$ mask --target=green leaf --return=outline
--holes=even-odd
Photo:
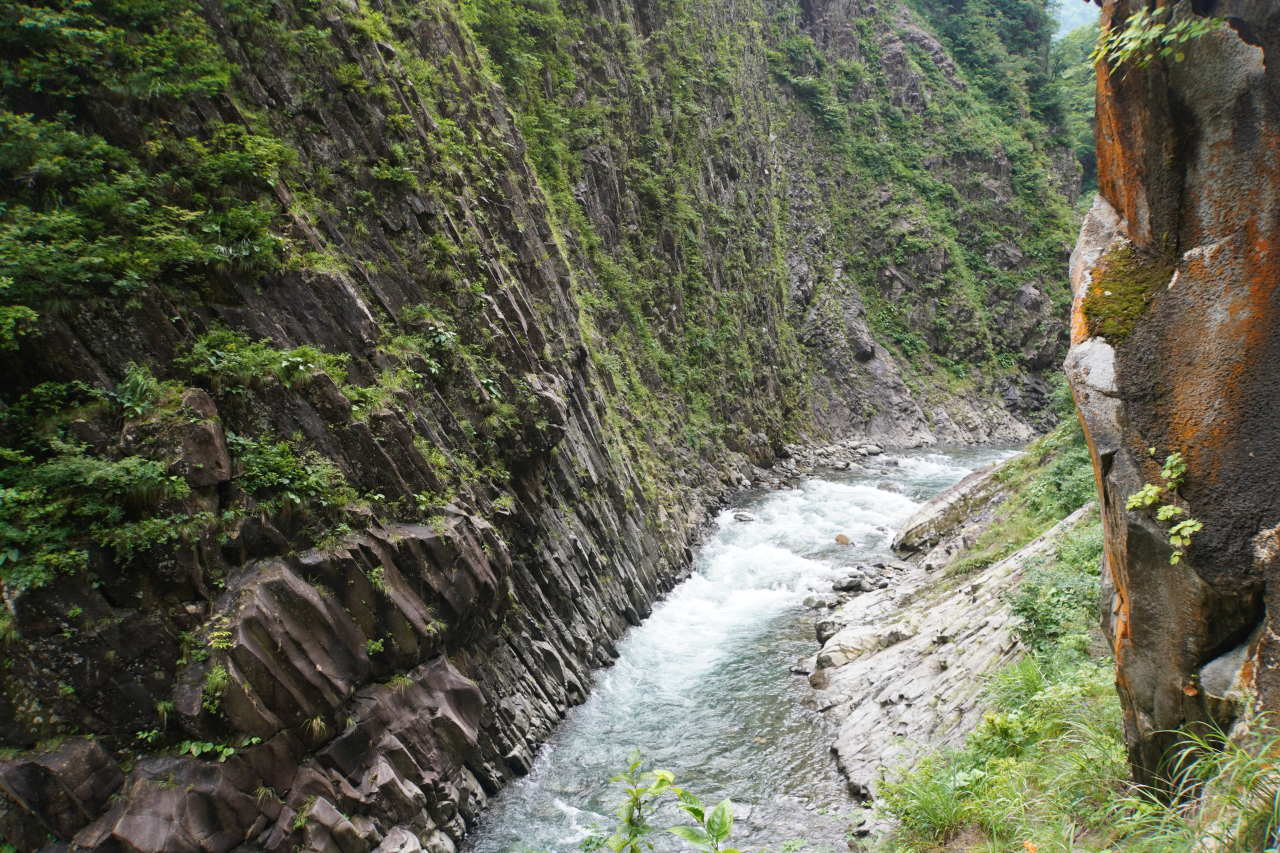
[[[732,802],[727,797],[717,805],[706,821],[707,831],[719,842],[724,841],[730,834],[733,822]]]
[[[697,821],[700,823],[705,823],[705,811],[702,803],[695,795],[690,792],[682,790],[679,795],[679,807],[685,811]]]
[[[697,827],[678,826],[670,828],[668,832],[679,837],[693,845],[696,849],[705,853],[715,853],[715,845],[710,835],[705,831]]]

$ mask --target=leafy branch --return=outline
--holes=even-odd
[[[675,794],[678,799],[677,806],[693,819],[696,825],[672,827],[666,830],[689,843],[701,853],[741,853],[735,849],[720,846],[729,838],[733,823],[732,802],[725,798],[708,813],[701,800],[690,792],[676,786],[673,774],[667,770],[642,771],[643,757],[638,748],[628,755],[629,770],[609,780],[622,785],[626,796],[617,813],[620,823],[602,845],[597,841],[590,849],[605,849],[619,853],[641,853],[655,846],[644,838],[657,830],[648,823],[648,817],[655,811],[657,801],[667,793]]]
[[[1090,58],[1095,62],[1102,58],[1109,64],[1112,74],[1125,63],[1131,61],[1135,67],[1144,68],[1157,59],[1172,59],[1179,64],[1187,58],[1182,48],[1188,43],[1218,29],[1222,22],[1219,18],[1187,17],[1177,21],[1169,20],[1172,7],[1161,7],[1152,12],[1144,7],[1127,17],[1124,28],[1112,27],[1101,32],[1096,46]]]

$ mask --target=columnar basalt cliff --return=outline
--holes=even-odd
[[[1265,710],[1280,711],[1280,652],[1270,615],[1280,611],[1276,527],[1280,520],[1280,261],[1275,252],[1280,236],[1280,10],[1269,2],[1208,0],[1178,4],[1174,16],[1207,15],[1225,19],[1224,27],[1185,46],[1185,61],[1121,67],[1097,76],[1099,192],[1070,263],[1075,299],[1067,373],[1094,452],[1106,533],[1103,620],[1114,646],[1131,761],[1140,780],[1151,781],[1178,728],[1211,721],[1229,727],[1251,691]],[[1141,4],[1134,0],[1108,0],[1103,25],[1120,26]],[[1202,524],[1185,550],[1171,544],[1170,527],[1189,518]],[[1127,509],[1128,498],[1147,484],[1165,489],[1151,506]],[[1178,453],[1185,462],[1186,474],[1161,475],[1167,456]]]
[[[1044,375],[1065,347],[1065,243],[1078,174],[1025,78],[1047,36],[1043,13],[1009,29],[1022,39],[976,72],[953,62],[927,22],[893,3],[590,5],[560,13],[542,4],[161,0],[124,18],[113,3],[8,6],[0,14],[3,79],[0,235],[0,370],[4,370],[0,739],[0,836],[17,849],[132,851],[452,850],[494,791],[529,768],[536,748],[614,654],[614,641],[687,571],[689,548],[708,509],[790,441],[817,434],[872,436],[888,442],[1019,440],[1048,424]]]

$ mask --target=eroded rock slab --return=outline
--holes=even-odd
[[[921,566],[912,567],[894,588],[870,592],[850,601],[832,615],[839,627],[823,645],[809,679],[814,691],[807,701],[840,722],[833,749],[853,795],[874,799],[881,772],[905,765],[926,749],[961,744],[965,735],[975,727],[987,707],[982,700],[985,676],[1024,653],[1011,631],[1015,620],[1002,596],[1017,585],[1028,562],[1051,552],[1058,537],[1097,512],[1093,504],[1079,510],[1015,554],[973,575],[941,581]]]

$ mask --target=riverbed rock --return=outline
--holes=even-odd
[[[960,745],[987,709],[981,698],[985,676],[1024,653],[1011,631],[1015,620],[1003,595],[1017,585],[1026,565],[1050,552],[1061,534],[1097,514],[1092,505],[1076,512],[1012,556],[962,580],[934,581],[922,567],[913,566],[897,586],[862,595],[823,622],[822,645],[809,681],[814,692],[805,702],[838,720],[839,728],[833,748],[853,795],[873,799],[882,772],[908,765],[919,749]]]
[[[836,581],[833,585],[833,589],[841,592],[862,591],[862,584],[866,582],[865,574],[857,573]]]
[[[899,530],[892,542],[892,548],[896,553],[919,554],[930,550],[939,544],[945,534],[958,528],[963,520],[973,515],[980,509],[996,501],[1000,494],[1000,482],[992,476],[996,466],[989,465],[968,475],[924,504]]]

